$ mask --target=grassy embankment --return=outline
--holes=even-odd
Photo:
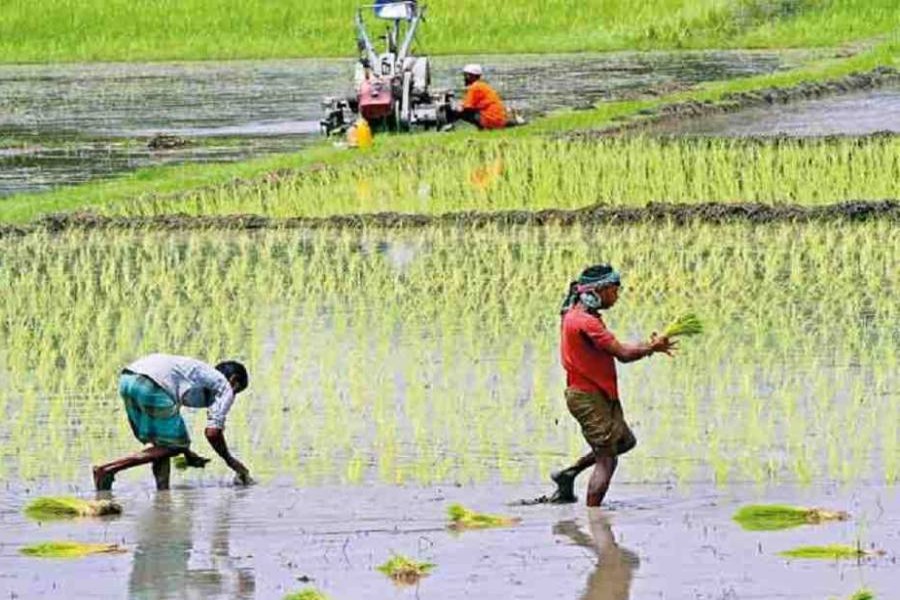
[[[420,38],[430,53],[487,53],[601,51],[629,49],[822,47],[885,34],[896,28],[896,3],[892,0],[657,0],[648,3],[638,0],[508,0],[486,20],[481,0],[432,0],[429,4],[429,21]],[[4,7],[0,27],[0,62],[179,60],[346,56],[353,48],[351,17],[358,0],[335,0],[328,2],[295,2],[291,0],[200,0],[132,2],[125,0],[41,0],[32,3],[16,2]]]

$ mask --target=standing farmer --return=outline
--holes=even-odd
[[[570,467],[550,475],[558,487],[551,500],[558,502],[572,502],[576,500],[573,492],[574,480],[580,472],[593,465],[594,469],[588,485],[587,506],[600,506],[608,489],[620,455],[636,446],[636,439],[624,418],[617,387],[616,361],[632,362],[659,352],[671,355],[676,343],[654,333],[648,343],[622,344],[606,327],[599,311],[615,306],[620,289],[620,275],[610,265],[600,264],[585,269],[577,281],[571,283],[561,311],[561,360],[567,374],[566,400],[569,411],[578,422],[585,438],[592,450]]]
[[[248,387],[248,372],[240,362],[226,361],[213,367],[193,358],[162,354],[152,354],[129,364],[121,373],[119,380],[119,392],[124,402],[132,431],[138,440],[151,446],[137,453],[93,468],[94,483],[97,491],[110,490],[115,476],[120,471],[151,462],[157,489],[164,490],[169,488],[170,458],[183,453],[189,466],[203,466],[208,460],[191,451],[187,428],[180,414],[180,407],[208,408],[208,416],[205,436],[215,451],[235,473],[242,484],[252,483],[248,469],[229,452],[223,432],[226,418],[237,394]]]

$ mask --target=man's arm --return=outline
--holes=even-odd
[[[636,361],[658,352],[662,352],[670,356],[676,345],[676,343],[665,337],[659,337],[654,333],[651,337],[650,342],[645,343],[623,344],[614,339],[609,342],[607,346],[608,351],[616,357],[620,362],[627,363]]]
[[[223,430],[215,427],[207,427],[205,430],[205,436],[213,449],[231,469],[235,471],[242,484],[248,484],[252,482],[249,471],[246,466],[233,456],[228,449]]]
[[[582,335],[593,345],[608,352],[621,362],[626,363],[633,362],[658,352],[662,352],[671,356],[671,352],[675,349],[675,343],[667,338],[658,336],[654,331],[649,342],[645,343],[624,344],[618,341],[612,333],[599,323],[590,321],[582,331]]]

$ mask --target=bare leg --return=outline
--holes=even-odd
[[[597,457],[595,465],[588,486],[586,504],[590,507],[599,507],[601,504],[608,490],[613,475],[616,469],[618,462],[617,457]]]
[[[103,465],[93,467],[93,474],[96,491],[106,491],[111,489],[115,474],[123,470],[164,459],[168,462],[169,458],[182,453],[183,449],[153,446],[135,454],[124,457]],[[156,474],[156,468],[153,473]]]
[[[577,459],[574,464],[567,468],[551,473],[551,478],[557,485],[557,489],[551,498],[551,502],[575,502],[577,499],[574,494],[574,482],[576,477],[583,471],[596,463],[593,451]]]
[[[156,482],[157,490],[168,490],[170,486],[170,473],[171,465],[170,456],[152,461],[152,468],[154,476]]]

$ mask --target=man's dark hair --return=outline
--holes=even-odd
[[[225,376],[230,381],[232,377],[236,377],[237,391],[239,392],[245,390],[249,384],[249,378],[247,370],[242,363],[235,361],[224,361],[217,364],[215,368]]]
[[[584,269],[579,278],[579,283],[589,283],[592,281],[600,279],[608,275],[613,272],[613,267],[608,264],[597,264]]]

